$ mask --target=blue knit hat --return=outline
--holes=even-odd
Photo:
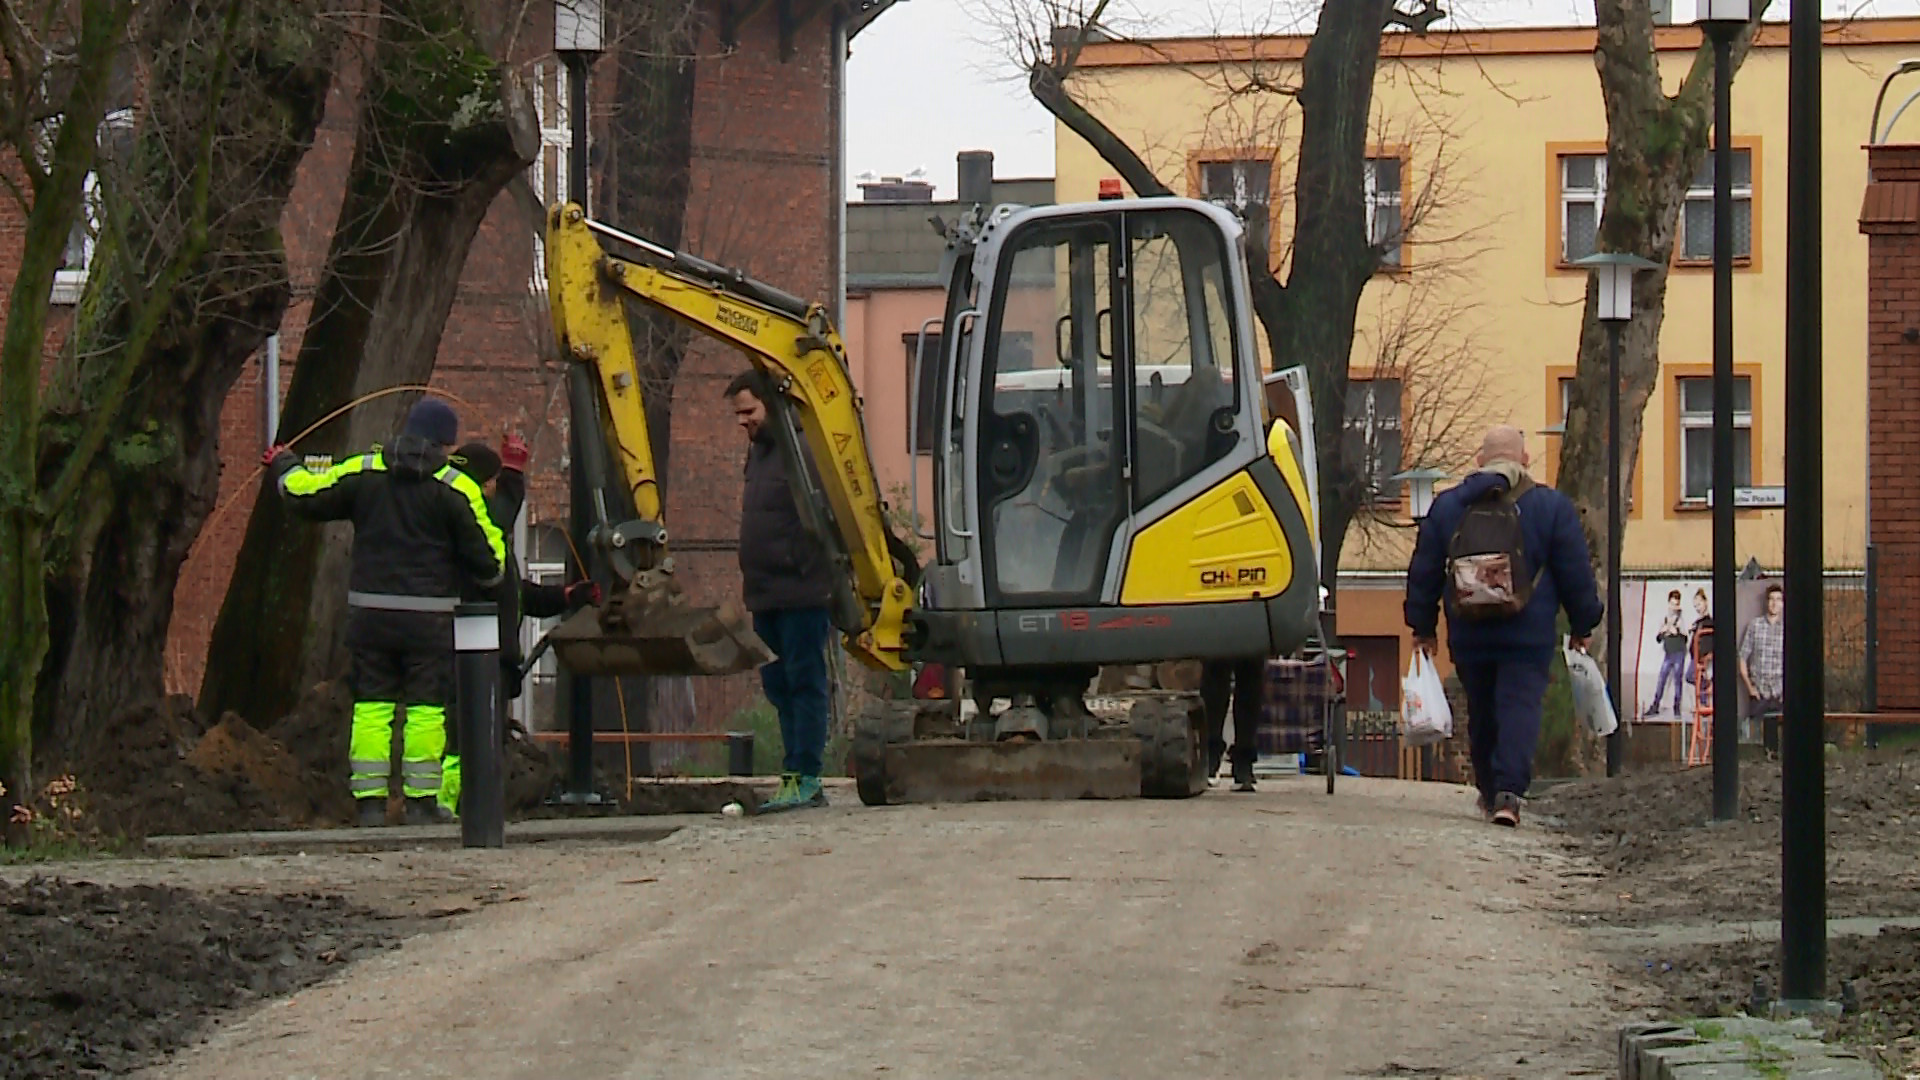
[[[424,397],[411,408],[403,430],[404,434],[419,436],[431,442],[446,446],[452,446],[458,442],[458,418],[452,407],[437,398]]]

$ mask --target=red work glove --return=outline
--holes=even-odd
[[[525,471],[531,455],[530,447],[520,436],[511,434],[504,437],[499,453],[502,468],[521,472]]]
[[[564,593],[567,606],[576,608],[581,606],[598,604],[602,597],[600,586],[592,581],[580,581],[566,586]]]
[[[286,444],[273,444],[263,454],[261,460],[262,466],[270,466],[280,455],[292,453]]]

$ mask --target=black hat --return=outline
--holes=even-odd
[[[479,484],[483,485],[497,476],[502,466],[499,454],[492,448],[481,442],[470,442],[458,448],[448,458],[448,462]]]

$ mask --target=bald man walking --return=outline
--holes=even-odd
[[[1405,618],[1419,649],[1434,654],[1440,610],[1447,611],[1450,656],[1467,698],[1470,749],[1482,813],[1495,825],[1517,827],[1521,803],[1529,788],[1551,660],[1558,645],[1557,613],[1565,608],[1575,648],[1584,649],[1603,612],[1576,506],[1560,492],[1535,484],[1527,472],[1529,460],[1522,431],[1509,425],[1489,430],[1476,457],[1476,469],[1457,486],[1437,496],[1419,528],[1407,579]]]

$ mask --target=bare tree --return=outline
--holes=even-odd
[[[1595,56],[1607,117],[1607,183],[1598,232],[1598,250],[1636,254],[1654,261],[1657,268],[1634,275],[1633,319],[1624,332],[1620,365],[1622,476],[1631,476],[1637,461],[1646,407],[1659,374],[1658,342],[1664,319],[1664,301],[1680,216],[1691,179],[1705,160],[1712,117],[1715,78],[1712,46],[1703,42],[1678,90],[1669,96],[1662,83],[1654,41],[1654,18],[1649,0],[1596,0],[1597,44]],[[1557,485],[1578,504],[1596,562],[1603,557],[1607,479],[1607,338],[1597,314],[1597,296],[1590,282],[1586,294]],[[1734,43],[1732,63],[1736,73],[1770,0],[1754,3],[1751,21]]]
[[[42,414],[41,378],[52,289],[75,229],[85,218],[87,181],[99,164],[102,124],[114,96],[116,65],[126,62],[132,40],[151,29],[162,42],[187,2],[140,6],[128,0],[49,0],[0,6],[0,51],[7,69],[0,83],[0,125],[13,159],[7,186],[27,217],[27,230],[0,355],[0,529],[0,624],[9,628],[0,646],[0,773],[9,842],[20,842],[31,811],[35,696],[49,648],[48,572],[71,558],[76,522],[95,465],[101,455],[138,458],[144,447],[110,441],[120,408],[177,299],[176,291],[207,250],[216,122],[233,81],[232,57],[242,10],[241,0],[225,0],[194,57],[161,51],[153,57],[156,72],[194,72],[197,78],[171,132],[152,122],[134,145],[162,152],[175,184],[161,204],[115,197],[111,170],[95,182],[110,185],[98,205],[111,256],[89,287],[78,342],[54,371],[48,400],[58,406],[71,393],[96,395],[81,415]],[[116,334],[93,336],[91,315],[104,307],[120,315]]]
[[[292,295],[279,228],[298,164],[311,144],[327,98],[341,5],[333,0],[294,0],[268,6],[221,0],[168,0],[147,10],[136,51],[147,81],[137,136],[99,164],[101,224],[89,285],[70,348],[54,372],[43,421],[42,462],[64,464],[48,558],[52,651],[40,682],[38,716],[56,746],[71,744],[161,694],[164,650],[178,573],[219,492],[219,419],[228,391],[248,360],[277,325]]]
[[[479,0],[384,0],[370,13],[360,63],[363,85],[347,189],[283,411],[282,434],[300,432],[379,387],[423,383],[430,377],[472,240],[496,196],[537,154],[538,134],[530,99],[503,62],[526,18],[524,4],[499,5]],[[289,712],[302,688],[335,675],[346,667],[342,636],[348,541],[342,529],[317,530],[292,521],[274,498],[257,501],[214,633],[202,694],[203,708],[271,719]],[[315,430],[302,450],[342,455],[390,435],[408,403],[401,394],[367,402]]]

